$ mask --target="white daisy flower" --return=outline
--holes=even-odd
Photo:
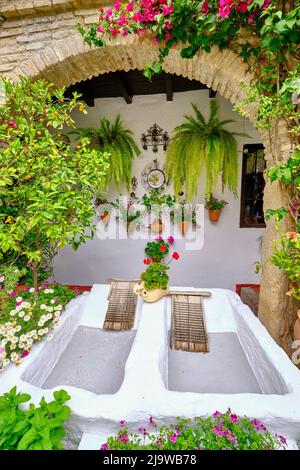
[[[10,316],[14,316],[16,314],[16,310],[11,310],[10,315]]]
[[[23,298],[22,300],[22,296],[21,298],[20,296],[16,298],[16,302],[22,302]]]
[[[14,352],[14,353],[11,354],[11,360],[15,362],[18,360],[19,360],[19,356],[18,354]]]
[[[29,291],[30,293],[34,293],[35,291],[34,287],[30,288]]]
[[[38,323],[38,326],[41,327],[44,325],[44,322],[40,320]]]
[[[15,343],[11,343],[10,348],[12,350],[14,350],[16,348],[16,344]]]
[[[55,303],[55,300],[53,299],[51,299],[50,303],[53,304]]]
[[[48,294],[49,293],[49,289],[47,287],[44,291],[45,294]]]
[[[18,315],[20,318],[24,317],[25,313],[24,311],[20,311]]]
[[[21,305],[18,305],[15,310],[18,311],[20,311],[22,309]]]
[[[53,307],[48,307],[48,311],[51,312],[54,310]]]
[[[44,332],[44,331],[45,330],[42,329],[38,330],[37,334],[38,332],[38,336],[43,336]]]
[[[25,323],[26,322],[30,320],[30,315],[25,315],[24,318]]]

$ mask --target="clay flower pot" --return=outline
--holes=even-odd
[[[160,220],[156,220],[150,224],[149,227],[150,228],[152,232],[160,234],[162,233],[165,227],[165,224]]]
[[[223,211],[221,210],[208,210],[209,214],[209,218],[211,222],[215,222],[214,223],[218,221],[221,213]]]
[[[100,215],[100,218],[102,222],[106,225],[108,225],[110,219],[110,215],[108,211],[106,211]]]
[[[159,300],[168,294],[168,290],[166,289],[151,289],[149,290],[145,289],[143,280],[134,286],[133,291],[136,295],[140,295],[145,302],[151,303],[155,302]]]
[[[129,234],[133,233],[136,227],[136,225],[134,221],[127,221],[127,233]]]
[[[190,222],[188,221],[183,221],[178,224],[179,232],[184,236],[188,229]]]

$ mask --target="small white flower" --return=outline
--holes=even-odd
[[[10,362],[10,360],[9,359],[5,359],[2,364],[2,368],[6,368]]]
[[[14,316],[16,314],[16,310],[11,310],[10,315],[10,316]]]
[[[49,289],[47,287],[44,291],[45,294],[48,294],[49,293]]]
[[[18,315],[20,318],[24,317],[25,313],[24,311],[20,311]]]
[[[41,319],[38,323],[38,326],[41,327],[45,324],[44,323]]]
[[[54,310],[53,307],[48,307],[47,311],[48,309],[48,312],[52,312]]]
[[[21,331],[22,328],[21,325],[18,325],[15,329],[16,333],[17,332]]]
[[[50,293],[54,293],[54,291],[51,287],[51,289],[48,289],[49,294]]]
[[[54,314],[54,316],[57,317],[55,318],[60,317],[61,313],[60,311],[56,311]]]
[[[25,315],[24,318],[25,323],[26,322],[30,320],[30,315]]]
[[[12,350],[14,350],[16,348],[16,344],[15,343],[11,343],[10,348]]]
[[[38,330],[37,334],[38,332],[38,336],[43,336],[44,335],[44,331],[45,330],[42,329]]]
[[[50,320],[51,319],[53,315],[50,313],[47,315],[47,320]]]
[[[15,362],[19,360],[19,355],[16,353],[12,353],[11,356],[11,360]]]
[[[30,288],[29,291],[30,293],[34,293],[35,291],[34,287]]]
[[[3,282],[5,278],[4,279],[4,275],[0,275],[0,282]]]
[[[46,305],[45,304],[41,304],[40,309],[44,310],[45,308],[46,310]]]
[[[49,329],[50,328],[45,327],[47,328],[43,328],[45,329],[43,330],[45,334],[48,333]]]
[[[53,338],[53,334],[49,334],[47,337],[48,342],[49,341]]]
[[[21,302],[23,300],[22,297],[20,297],[20,296],[16,298],[16,302]]]
[[[20,311],[22,309],[21,305],[18,305],[15,310],[18,311]]]
[[[50,303],[53,304],[55,304],[55,300],[53,299],[51,299]]]

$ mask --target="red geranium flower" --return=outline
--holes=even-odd
[[[176,260],[178,260],[180,257],[179,253],[175,251],[172,255],[172,258]]]
[[[165,245],[161,245],[159,249],[160,252],[165,252],[166,250],[166,246]]]
[[[152,261],[148,258],[146,259],[144,259],[144,263],[145,265],[149,265],[151,262]]]

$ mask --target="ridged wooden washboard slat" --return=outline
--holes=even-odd
[[[109,302],[107,311],[104,322],[103,329],[120,331],[121,330],[129,330],[133,328],[135,316],[137,297],[133,292],[133,288],[137,281],[112,280],[110,290],[108,297]]]
[[[201,294],[197,295],[181,294],[172,294],[171,332],[170,333],[170,345],[171,349],[193,352],[208,352],[208,339],[205,322],[205,314],[202,295]]]

